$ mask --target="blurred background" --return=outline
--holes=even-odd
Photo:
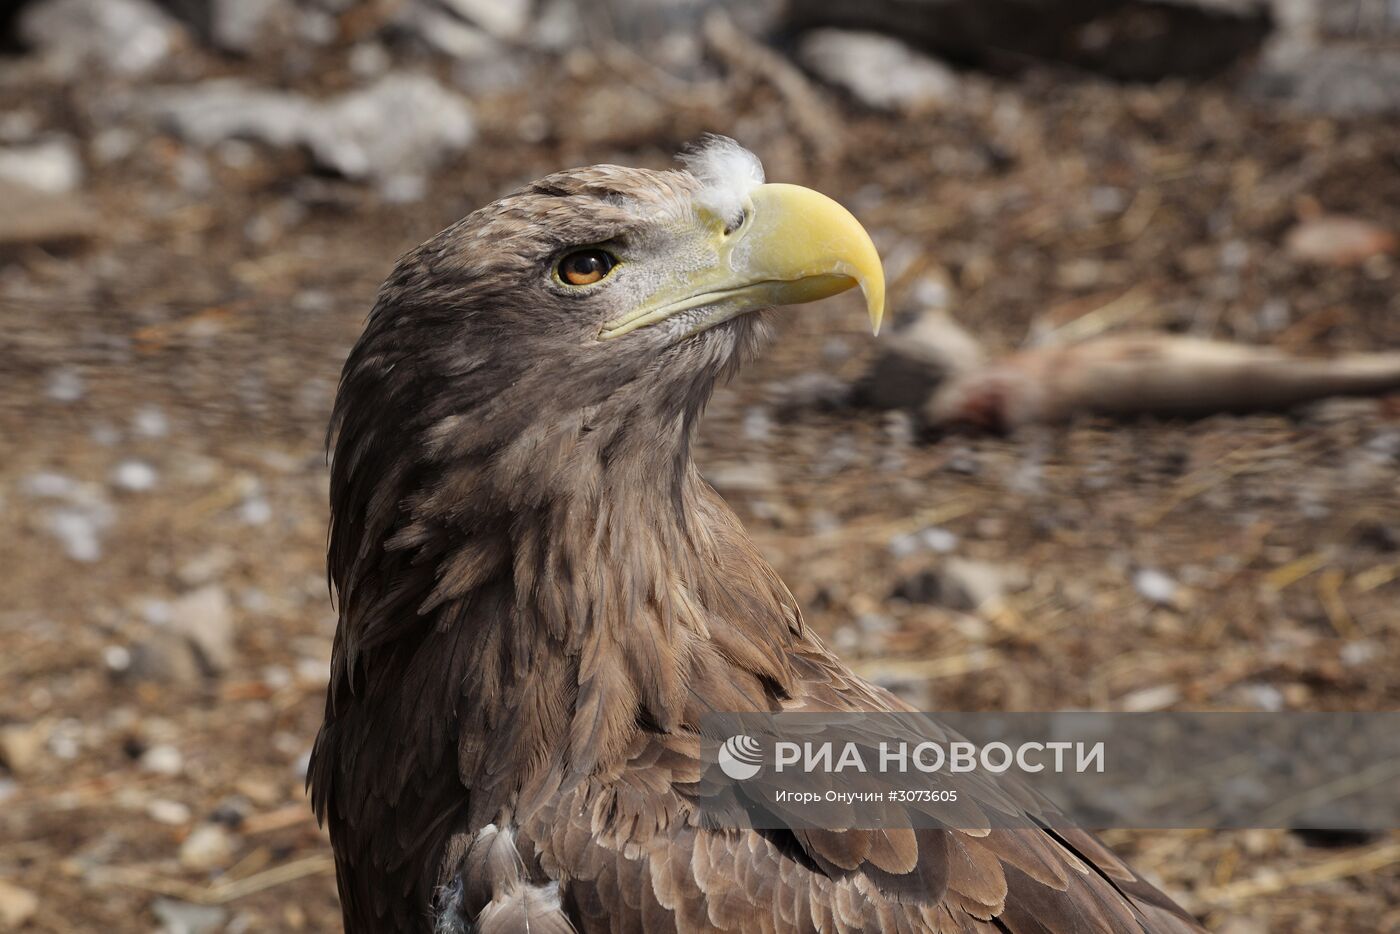
[[[770,178],[815,186],[848,204],[874,234],[891,278],[892,321],[872,340],[855,303],[834,301],[781,316],[781,339],[711,404],[697,458],[800,598],[812,623],[859,671],[928,709],[1371,710],[1400,704],[1400,400],[1378,393],[1240,415],[1239,385],[1193,419],[1138,414],[948,420],[930,401],[950,379],[1003,364],[1040,394],[1058,392],[1045,351],[1085,341],[1088,373],[1121,333],[1213,339],[1236,349],[1328,357],[1400,349],[1400,6],[1392,0],[735,0],[9,0],[0,7],[0,931],[332,931],[339,921],[330,853],[301,790],[321,711],[334,624],[325,581],[325,427],[341,363],[396,256],[490,199],[559,167],[607,161],[658,167],[706,130],[732,135],[763,157]],[[1110,831],[1109,840],[1223,934],[1400,931],[1400,835]],[[1071,409],[1129,397],[1108,375]],[[1290,380],[1290,358],[1270,357],[1265,380]],[[1010,403],[994,393],[964,416]]]

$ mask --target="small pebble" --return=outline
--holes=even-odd
[[[224,927],[228,917],[228,911],[222,907],[197,905],[165,898],[157,898],[152,906],[152,910],[160,924],[162,934],[213,934]]]
[[[1251,684],[1244,687],[1245,692],[1252,702],[1259,710],[1267,712],[1279,712],[1285,708],[1285,699],[1283,694],[1277,687],[1267,684]]]
[[[85,383],[81,375],[75,370],[68,368],[62,368],[52,371],[49,375],[45,390],[48,397],[58,402],[74,402],[82,398],[85,392]]]
[[[743,430],[745,438],[755,441],[766,441],[770,439],[772,428],[772,420],[765,409],[757,406],[746,410],[743,421]]]
[[[1160,571],[1147,567],[1136,572],[1133,579],[1133,584],[1139,595],[1153,604],[1162,605],[1170,605],[1174,603],[1178,590],[1178,585],[1173,579]]]
[[[37,725],[23,724],[9,724],[0,727],[0,761],[12,774],[21,775],[33,769],[39,761],[44,748],[46,737],[44,732]]]
[[[158,823],[173,826],[186,825],[192,818],[191,808],[181,802],[165,799],[154,799],[147,804],[146,811],[148,817]]]
[[[76,561],[90,563],[100,560],[102,550],[95,523],[87,516],[81,513],[69,510],[61,510],[50,514],[47,523],[47,531],[60,541],[69,557]]]
[[[163,438],[169,433],[169,422],[161,409],[154,407],[146,407],[137,411],[133,417],[133,427],[138,434],[150,438]]]
[[[1171,706],[1180,700],[1180,691],[1175,685],[1166,684],[1141,689],[1125,695],[1119,702],[1119,709],[1125,712],[1136,713],[1159,711]]]
[[[39,898],[32,892],[4,880],[0,880],[0,930],[16,930],[26,925],[39,909]]]
[[[29,495],[38,497],[67,499],[75,495],[79,485],[70,477],[54,472],[42,471],[29,475],[24,482],[24,489]]]
[[[103,661],[108,670],[115,673],[121,673],[126,671],[131,667],[132,657],[130,650],[124,646],[114,645],[106,647],[103,651]]]
[[[179,749],[171,745],[163,744],[151,747],[141,756],[141,767],[146,771],[156,774],[174,777],[180,775],[183,770],[183,757]]]
[[[937,553],[945,554],[953,552],[958,547],[959,539],[957,535],[949,530],[937,527],[930,527],[919,533],[919,540],[928,549]]]
[[[93,427],[90,432],[90,437],[93,442],[104,447],[111,447],[119,443],[122,438],[120,431],[114,426],[108,423],[101,423]]]
[[[272,519],[272,507],[268,500],[261,496],[253,496],[244,501],[239,508],[238,515],[241,521],[247,525],[258,526],[267,524]]]
[[[1365,664],[1379,656],[1380,648],[1376,642],[1368,640],[1347,642],[1341,647],[1339,654],[1341,662],[1348,666],[1357,666]]]
[[[158,478],[157,473],[153,467],[145,462],[134,460],[128,460],[120,463],[112,470],[111,479],[112,484],[118,488],[130,492],[146,492],[155,488]]]
[[[180,863],[187,869],[198,871],[206,871],[227,866],[233,856],[235,844],[232,834],[223,826],[217,823],[206,823],[194,828],[181,844],[179,855]]]

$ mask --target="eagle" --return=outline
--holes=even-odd
[[[1088,832],[1071,829],[728,830],[701,819],[701,719],[716,712],[909,711],[895,696],[855,675],[806,624],[793,596],[692,460],[695,431],[712,390],[763,344],[773,307],[809,302],[859,286],[876,329],[884,307],[884,275],[871,237],[842,205],[810,188],[766,182],[760,160],[731,140],[713,136],[685,153],[674,171],[598,165],[553,173],[472,213],[403,257],[385,283],[344,367],[333,412],[328,571],[339,609],[330,689],[308,776],[316,816],[329,827],[346,932],[508,932],[683,931],[1184,932],[1201,928]]]

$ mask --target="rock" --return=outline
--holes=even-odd
[[[46,383],[45,392],[48,397],[59,402],[74,402],[79,400],[83,397],[86,388],[84,379],[77,370],[67,367],[59,367],[49,372]]]
[[[943,311],[930,310],[922,313],[881,342],[881,352],[857,386],[856,394],[859,401],[874,408],[919,411],[937,388],[950,377],[981,365],[985,359],[981,346],[973,336]]]
[[[1241,686],[1241,693],[1248,703],[1259,710],[1274,713],[1280,712],[1286,708],[1286,700],[1282,692],[1272,684],[1250,684]]]
[[[203,681],[204,669],[196,651],[188,639],[182,635],[166,630],[160,630],[132,646],[129,652],[129,665],[124,672],[114,672],[137,680],[164,684],[193,685]]]
[[[435,49],[464,62],[478,62],[507,69],[511,66],[512,46],[517,46],[529,38],[528,29],[536,22],[531,0],[414,0],[403,7],[398,25],[415,34]]]
[[[0,728],[0,761],[14,776],[22,776],[30,772],[38,762],[45,746],[46,740],[45,731],[32,724],[10,724]]]
[[[47,194],[65,194],[78,188],[83,178],[83,164],[72,141],[64,139],[53,139],[48,141],[22,146],[0,147],[0,178]]]
[[[1271,0],[1275,28],[1248,88],[1261,97],[1285,100],[1302,110],[1340,117],[1351,117],[1400,113],[1400,54],[1395,43],[1400,37],[1400,17],[1396,17],[1394,4],[1383,0]]]
[[[579,139],[593,146],[624,147],[642,145],[664,133],[667,124],[674,116],[674,110],[651,94],[643,93],[634,87],[619,83],[599,85],[573,103],[570,117],[573,131]]]
[[[32,892],[7,881],[0,879],[0,930],[15,930],[24,926],[37,913],[39,906],[38,897]]]
[[[42,191],[4,179],[0,179],[0,202],[6,206],[0,213],[0,248],[30,244],[43,245],[63,245],[92,239],[101,227],[98,217],[84,201],[72,195],[58,195]]]
[[[191,809],[182,802],[166,799],[155,799],[148,802],[146,809],[147,816],[158,823],[170,826],[181,826],[189,823],[192,817]]]
[[[949,530],[937,527],[930,527],[914,533],[900,535],[891,540],[888,547],[894,557],[906,557],[925,550],[945,554],[953,552],[959,544],[959,537]]]
[[[919,111],[945,103],[958,93],[959,81],[952,69],[892,38],[874,33],[819,29],[804,35],[797,56],[804,65],[827,83],[840,87],[866,106],[889,111]]]
[[[920,539],[924,546],[937,553],[946,554],[955,550],[959,541],[958,536],[950,531],[942,528],[932,527],[924,530],[919,534]]]
[[[180,846],[179,859],[182,866],[189,870],[205,872],[227,866],[233,858],[235,847],[234,837],[225,827],[217,823],[206,823],[198,826],[187,836]]]
[[[852,388],[847,382],[832,374],[824,372],[804,372],[784,381],[771,384],[767,389],[775,407],[780,413],[817,409],[829,411],[844,407],[851,400]]]
[[[231,795],[221,800],[209,815],[209,820],[231,830],[235,830],[242,826],[253,810],[252,803],[245,797],[241,795]]]
[[[89,512],[74,508],[64,508],[51,511],[46,516],[44,522],[45,531],[60,542],[69,558],[80,563],[94,563],[102,557],[101,533],[106,524],[97,516]]]
[[[224,589],[216,585],[206,585],[180,597],[171,603],[171,630],[187,638],[195,649],[206,672],[210,674],[221,674],[229,669],[235,661],[235,621],[231,603]]]
[[[221,546],[215,546],[209,550],[192,556],[180,563],[176,570],[176,577],[187,587],[194,588],[213,582],[228,573],[235,563],[236,555],[231,549]]]
[[[115,510],[106,498],[102,489],[94,484],[83,484],[59,474],[41,472],[28,476],[25,489],[32,495],[62,500],[63,504],[44,513],[42,528],[60,542],[68,556],[75,561],[90,563],[99,560],[102,555],[101,534],[115,521]]]
[[[457,16],[499,39],[517,40],[523,37],[534,13],[532,0],[438,0],[438,4]]]
[[[102,655],[104,666],[108,671],[115,675],[123,675],[129,671],[133,663],[132,651],[125,646],[115,645],[104,647]]]
[[[69,499],[78,495],[79,485],[71,476],[50,471],[39,471],[25,477],[23,487],[25,492],[31,496],[46,498]]]
[[[233,80],[213,80],[189,89],[166,90],[156,94],[150,109],[184,139],[209,147],[229,139],[252,139],[279,148],[304,146],[319,165],[352,179],[373,181],[392,193],[421,194],[421,176],[475,140],[475,126],[467,100],[427,76],[392,72],[369,86],[325,101],[315,101],[298,94],[254,88]]]
[[[1225,920],[1215,929],[1218,934],[1269,934],[1270,929],[1267,923],[1259,919],[1236,916]]]
[[[163,438],[169,433],[169,421],[162,410],[153,406],[148,406],[137,411],[132,418],[133,429],[142,436],[150,438]]]
[[[46,747],[49,753],[57,759],[68,761],[76,760],[82,753],[85,734],[84,722],[71,718],[65,718],[57,723],[48,733]]]
[[[720,491],[734,493],[754,493],[771,492],[780,486],[777,475],[770,464],[763,462],[717,464],[707,467],[703,472],[705,479]]]
[[[900,582],[892,595],[916,603],[936,603],[955,610],[970,612],[992,605],[1013,590],[1022,589],[1027,584],[1023,573],[985,562],[961,558],[948,558],[939,566],[924,570]]]
[[[1364,665],[1374,660],[1382,654],[1381,648],[1375,641],[1365,640],[1345,643],[1339,650],[1339,658],[1343,665],[1351,667]]]
[[[1174,685],[1166,684],[1141,689],[1131,692],[1120,699],[1118,706],[1123,712],[1140,713],[1162,710],[1178,702],[1181,696],[1179,688]]]
[[[131,492],[148,492],[156,487],[158,479],[158,475],[152,466],[142,461],[134,460],[126,460],[119,463],[111,472],[111,483],[119,489]]]
[[[140,758],[140,765],[143,770],[154,774],[170,777],[177,777],[183,772],[184,766],[183,755],[177,747],[168,744],[154,745],[145,751]]]
[[[439,164],[445,157],[467,147],[475,138],[475,124],[466,101],[428,77],[392,73],[366,89],[348,93],[321,111],[319,120],[314,121],[308,144],[319,161],[351,178],[367,177],[385,181],[417,175]]]
[[[1142,568],[1133,575],[1133,584],[1138,594],[1146,600],[1157,605],[1174,605],[1178,592],[1178,585],[1175,580],[1160,571],[1149,568]]]
[[[766,442],[771,439],[773,423],[772,419],[766,409],[757,406],[748,408],[743,416],[742,428],[744,437],[752,441]]]
[[[159,9],[144,0],[44,0],[27,7],[19,21],[19,35],[26,44],[37,48],[63,73],[76,74],[86,67],[96,66],[106,71],[126,75],[137,75],[151,71],[167,60],[181,40],[179,25]]]
[[[323,686],[329,684],[331,671],[329,658],[301,658],[296,662],[295,671],[297,681],[306,685]]]
[[[1371,222],[1360,218],[1338,215],[1322,215],[1301,221],[1290,229],[1285,236],[1285,249],[1295,259],[1305,262],[1338,267],[1356,266],[1377,255],[1395,252],[1400,243],[1394,233]],[[1400,71],[1395,80],[1400,83]]]
[[[286,36],[294,33],[293,19],[296,8],[279,0],[213,0],[208,16],[208,37],[218,48],[242,54],[254,53],[259,46],[267,44],[269,36]]]
[[[43,529],[59,541],[70,558],[76,561],[90,563],[99,560],[102,555],[101,535],[115,520],[115,509],[105,497],[102,488],[92,484],[66,483],[54,482],[47,494],[39,493],[35,495],[51,495],[64,501],[63,505],[48,511],[43,517]],[[54,481],[61,475],[54,475]],[[31,485],[31,493],[36,492]]]
[[[505,52],[500,43],[487,32],[461,19],[445,8],[429,2],[418,2],[408,5],[403,12],[400,25],[420,38],[433,48],[454,58],[465,61],[493,61],[499,59]]]
[[[284,148],[305,143],[306,124],[316,108],[312,101],[302,95],[253,87],[233,79],[214,79],[186,88],[153,91],[152,110],[157,118],[169,124],[173,131],[195,145],[211,146],[229,139],[253,139],[276,148]]]
[[[246,498],[239,506],[237,512],[240,521],[247,525],[254,526],[266,525],[273,518],[273,512],[271,504],[266,497],[257,492]]]
[[[151,907],[161,926],[161,934],[211,934],[222,927],[228,919],[228,913],[226,909],[216,906],[202,906],[166,898],[157,898]]]

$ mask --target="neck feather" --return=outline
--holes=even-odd
[[[494,820],[494,810],[624,757],[637,730],[680,731],[704,714],[699,697],[716,710],[767,709],[790,690],[789,649],[802,630],[795,601],[716,493],[699,478],[688,456],[695,416],[684,410],[664,418],[649,404],[623,395],[563,421],[532,424],[503,445],[464,445],[461,422],[450,416],[434,426],[426,460],[361,465],[398,485],[397,493],[354,484],[354,470],[333,476],[335,503],[330,571],[341,600],[333,706],[361,692],[359,680],[371,691],[417,691],[414,703],[432,705],[456,726],[459,773],[470,788],[497,791],[474,796],[473,807]],[[521,750],[517,772],[504,781],[486,781],[503,748]],[[337,453],[354,457],[355,444],[343,442]]]

